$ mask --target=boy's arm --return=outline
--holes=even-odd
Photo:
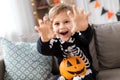
[[[51,40],[47,42],[42,42],[40,37],[37,42],[37,48],[38,52],[39,52],[44,55],[53,56],[59,56],[60,51],[61,53],[60,47],[58,42],[54,40]],[[52,42],[52,43],[51,44],[51,42]]]
[[[89,44],[93,36],[93,29],[91,25],[89,24],[87,29],[85,31],[81,31],[81,35],[84,43],[87,44]]]
[[[49,49],[49,41],[47,42],[42,42],[40,37],[37,42],[37,48],[38,52],[42,54],[47,55],[46,53],[48,53]]]

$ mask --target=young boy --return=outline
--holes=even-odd
[[[86,64],[87,72],[86,70],[86,75],[83,77],[77,76],[77,77],[72,79],[77,80],[95,80],[95,72],[92,66],[92,60],[89,51],[89,44],[91,40],[93,33],[92,29],[88,23],[88,18],[90,14],[91,13],[84,14],[84,10],[82,10],[79,12],[76,7],[77,6],[72,6],[72,7],[68,5],[62,4],[57,4],[59,5],[55,5],[52,9],[50,9],[49,13],[49,17],[44,16],[42,21],[42,19],[39,20],[39,27],[35,27],[35,28],[38,32],[40,34],[40,38],[38,40],[37,44],[37,48],[39,52],[45,55],[52,56],[56,56],[58,60],[59,65],[63,59],[67,57],[68,53],[69,53],[70,56],[78,56],[83,59],[83,60]]]

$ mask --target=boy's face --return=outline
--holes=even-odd
[[[71,36],[72,33],[71,32],[72,24],[70,18],[68,16],[66,11],[62,11],[54,17],[53,22],[53,30],[58,38],[61,38],[62,41],[68,41]]]

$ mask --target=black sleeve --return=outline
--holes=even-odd
[[[37,42],[37,49],[39,53],[46,55],[46,53],[47,51],[48,53],[49,46],[49,42],[44,42],[44,44],[41,40],[41,38],[39,38]],[[45,53],[44,50],[45,49],[46,52]]]
[[[83,43],[86,43],[84,44],[89,45],[90,42],[92,38],[93,34],[93,28],[89,25],[87,29],[87,30],[81,32],[80,40],[81,38],[82,40],[80,41],[83,41]]]
[[[61,51],[59,46],[57,42],[53,44],[52,48],[50,48],[50,41],[46,42],[42,42],[40,37],[37,42],[37,48],[38,52],[44,55],[53,56],[59,55],[59,54]]]

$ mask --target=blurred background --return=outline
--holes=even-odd
[[[89,23],[94,24],[103,24],[115,22],[120,21],[120,1],[118,0],[1,0],[0,5],[0,37],[4,37],[9,39],[12,40],[21,40],[20,38],[26,34],[32,34],[37,33],[34,28],[35,25],[37,25],[37,20],[35,19],[41,18],[45,15],[46,15],[50,8],[59,3],[63,3],[73,5],[73,4],[77,5],[77,6],[79,10],[83,8],[84,8],[85,12],[90,12],[91,14],[89,18]]]

